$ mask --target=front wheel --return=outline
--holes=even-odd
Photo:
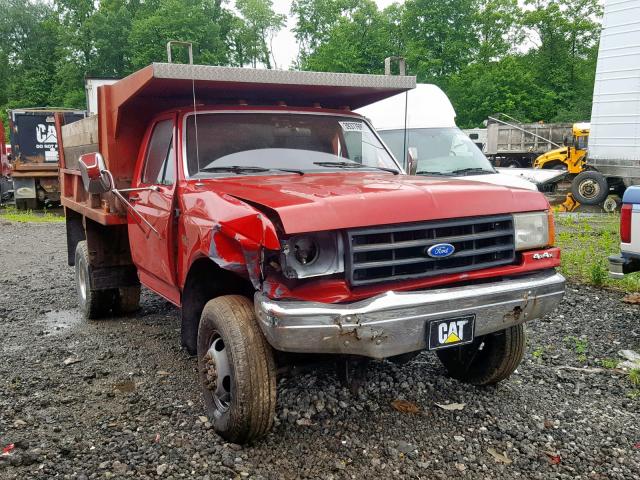
[[[450,376],[465,383],[481,386],[495,384],[509,377],[517,368],[523,357],[526,342],[525,329],[523,323],[504,330],[476,338],[471,344],[449,348],[437,351],[437,356],[447,370]]]
[[[257,324],[251,301],[243,296],[230,295],[219,297],[209,301],[204,308],[198,330],[197,346],[198,368],[207,413],[218,434],[227,440],[236,443],[245,443],[263,436],[271,429],[275,413],[276,389],[276,370],[272,351]]]

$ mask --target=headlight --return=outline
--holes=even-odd
[[[311,234],[297,235],[282,242],[281,264],[284,275],[288,278],[306,278],[332,274],[344,271],[344,252],[342,238],[335,232],[323,232]]]
[[[524,250],[536,248],[541,248],[553,244],[553,239],[550,233],[553,229],[553,220],[549,213],[545,212],[539,212],[514,214],[515,244],[516,250]]]

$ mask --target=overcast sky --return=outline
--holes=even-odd
[[[295,19],[290,17],[290,11],[291,1],[279,0],[273,0],[274,11],[287,15],[288,19],[287,26],[274,37],[273,46],[273,52],[278,69],[287,69],[295,59],[298,53],[298,46],[292,30],[295,25]],[[376,0],[378,7],[382,9],[395,2],[393,0]],[[400,3],[404,3],[403,0],[396,0]]]

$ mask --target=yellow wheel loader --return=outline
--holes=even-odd
[[[570,174],[578,174],[582,172],[586,157],[590,125],[589,123],[574,123],[572,130],[573,137],[571,141],[565,142],[565,146],[551,150],[537,157],[533,163],[534,168],[566,170]]]

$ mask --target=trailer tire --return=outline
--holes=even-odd
[[[609,194],[609,188],[607,178],[599,172],[590,170],[582,172],[575,177],[572,182],[571,189],[573,195],[576,200],[582,204],[589,205],[597,205],[603,202]]]
[[[500,331],[477,338],[470,344],[436,351],[438,357],[447,370],[450,376],[465,383],[482,386],[495,384],[509,377],[516,369],[522,360],[526,344],[526,338],[524,325],[520,324]]]
[[[119,288],[116,294],[115,305],[115,309],[118,313],[127,314],[136,312],[140,306],[140,298],[141,288],[139,284],[138,286],[124,287]]]
[[[75,256],[75,276],[79,307],[86,319],[97,319],[103,317],[110,309],[113,306],[115,293],[114,290],[95,290],[91,288],[91,281],[92,269],[89,260],[89,255],[86,241],[79,241],[76,247]]]
[[[252,303],[247,297],[236,295],[227,295],[210,300],[204,307],[199,325],[197,344],[198,372],[203,392],[207,414],[217,433],[226,440],[236,443],[246,443],[265,435],[271,428],[275,414],[276,392],[276,371],[273,353],[257,323]]]

